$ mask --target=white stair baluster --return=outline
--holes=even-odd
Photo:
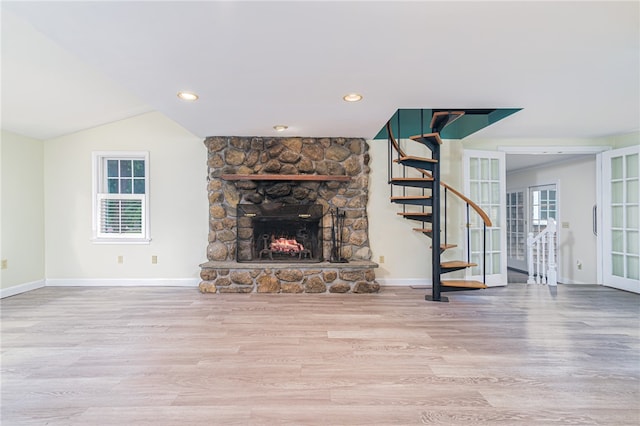
[[[556,223],[554,219],[550,219],[550,223],[547,228],[549,230],[548,234],[550,239],[549,246],[548,254],[549,258],[549,264],[547,274],[548,279],[547,283],[551,286],[557,286],[557,277],[555,257],[555,252],[556,230]]]
[[[540,245],[539,240],[536,245],[536,278],[536,283],[539,284],[540,282]]]
[[[528,276],[527,284],[539,283],[557,286],[557,266],[555,258],[555,250],[557,225],[554,219],[549,219],[549,223],[547,227],[534,237],[532,232],[528,233],[527,244]]]
[[[527,248],[528,270],[528,275],[527,284],[535,284],[534,273],[533,247],[535,241],[532,232],[529,232],[527,239]]]
[[[546,255],[547,255],[546,247],[547,239],[547,233],[543,231],[541,242],[542,259],[541,280],[542,284],[547,284],[546,267],[547,259]]]

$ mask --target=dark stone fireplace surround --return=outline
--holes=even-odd
[[[208,152],[209,242],[207,249],[208,262],[201,265],[200,291],[204,293],[249,293],[253,292],[276,293],[371,293],[380,290],[373,271],[378,265],[371,261],[367,214],[369,167],[368,145],[363,138],[326,138],[208,137],[204,142]],[[317,204],[322,206],[324,214],[322,220],[322,257],[329,260],[331,248],[331,209],[338,208],[345,214],[342,255],[349,263],[332,263],[325,261],[314,263],[290,262],[237,262],[236,254],[238,238],[237,217],[239,204],[269,205],[274,203],[287,204]],[[273,181],[267,175],[277,175]]]

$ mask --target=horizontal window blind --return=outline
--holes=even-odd
[[[98,194],[98,224],[99,222],[98,236],[107,236],[111,237],[118,236],[124,238],[143,238],[145,235],[145,206],[143,194]]]

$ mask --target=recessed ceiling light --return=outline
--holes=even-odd
[[[180,91],[176,95],[181,99],[187,101],[194,101],[198,100],[199,96],[192,92]]]
[[[285,131],[289,127],[286,125],[276,125],[272,127],[279,132]]]
[[[357,93],[351,93],[344,96],[343,95],[343,100],[347,102],[357,102],[363,99],[363,96]]]

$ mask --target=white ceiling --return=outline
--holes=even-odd
[[[432,1],[274,2],[270,1],[130,2],[20,2],[2,1],[2,128],[34,138],[47,139],[149,111],[160,111],[199,137],[215,135],[275,135],[273,124],[288,124],[286,135],[315,136],[373,137],[397,108],[520,108],[524,109],[468,138],[585,138],[627,133],[640,129],[640,2],[536,1],[530,2]],[[201,96],[199,102],[187,103],[175,97],[178,90],[193,90]],[[364,94],[363,102],[345,104],[340,97],[351,91]]]

